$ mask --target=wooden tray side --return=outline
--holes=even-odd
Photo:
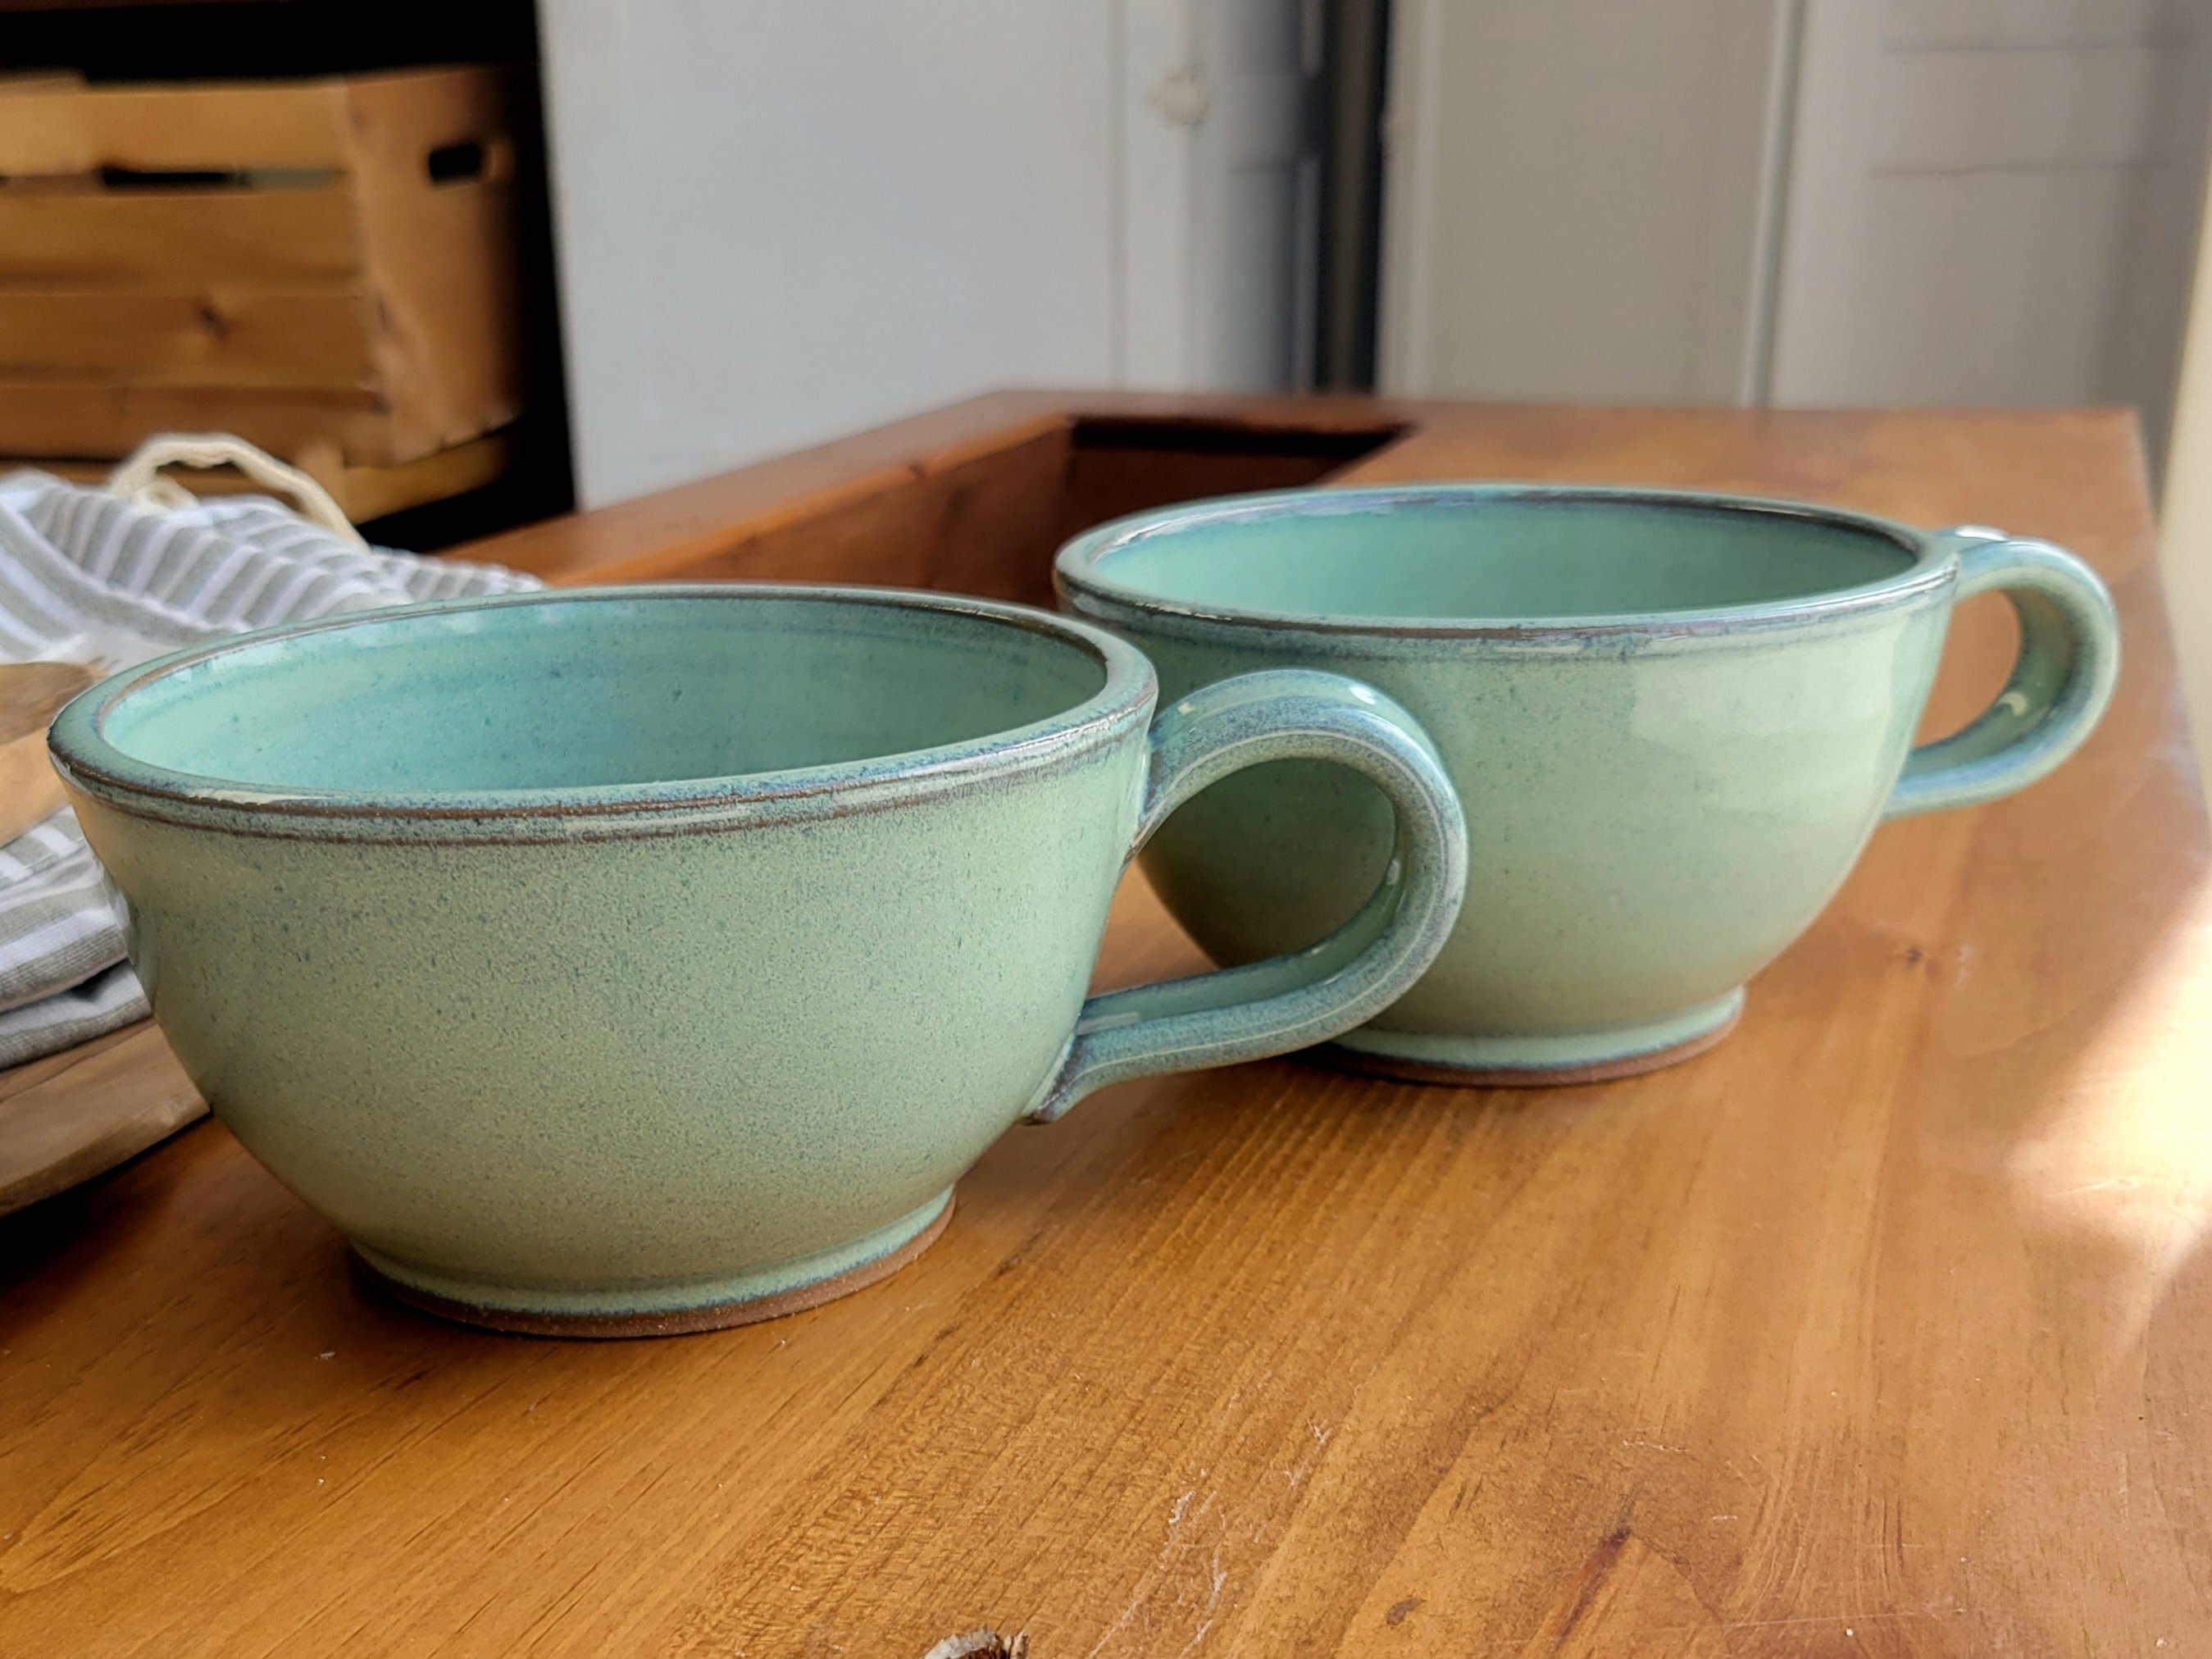
[[[696,530],[647,501],[498,536],[460,552],[538,573],[561,585],[647,580],[780,580],[931,587],[1053,606],[1051,559],[1061,543],[1083,529],[1128,513],[1192,498],[1319,483],[1399,438],[1405,427],[1391,421],[1304,428],[1206,415],[1170,419],[1141,415],[1022,418],[1019,401],[1006,399],[1009,418],[939,442],[927,441],[932,418],[905,424],[921,439],[911,453],[842,471],[830,483]],[[599,520],[612,533],[582,555],[571,538]],[[672,495],[710,495],[725,486],[712,479]],[[804,456],[764,464],[760,471],[805,465]]]

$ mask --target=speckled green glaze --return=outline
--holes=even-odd
[[[1931,534],[1856,514],[1737,497],[1602,489],[1447,485],[1276,494],[1195,504],[1127,519],[1078,538],[1056,562],[1063,605],[1136,642],[1152,658],[1169,696],[1233,674],[1293,665],[1332,670],[1378,687],[1413,713],[1438,746],[1464,803],[1474,849],[1468,898],[1450,942],[1419,986],[1340,1046],[1384,1071],[1530,1082],[1621,1073],[1695,1048],[1735,1019],[1747,979],[1780,952],[1826,904],[1881,817],[1990,799],[2040,778],[2082,742],[2108,702],[2118,662],[2110,599],[2089,569],[2057,548],[1971,528]],[[1245,773],[1194,800],[1152,840],[1143,862],[1169,907],[1216,960],[1231,963],[1293,947],[1336,925],[1365,892],[1389,848],[1389,811],[1360,781],[1325,767],[1286,763]],[[1911,746],[1956,599],[1992,587],[2007,592],[2023,623],[2023,651],[2006,690],[1965,732],[1914,752]]]
[[[509,596],[323,621],[179,654],[97,686],[62,713],[51,744],[89,837],[129,906],[132,958],[185,1069],[246,1146],[400,1286],[471,1310],[586,1322],[739,1306],[862,1270],[927,1231],[960,1174],[1017,1118],[1054,1116],[1103,1082],[1283,1051],[1363,1020],[1411,984],[1442,945],[1464,889],[1464,828],[1435,753],[1404,714],[1367,689],[1320,672],[1272,673],[1211,688],[1152,721],[1157,682],[1140,654],[1097,629],[1014,606],[872,591],[722,586]],[[1287,754],[1328,756],[1362,769],[1401,807],[1392,871],[1344,935],[1290,962],[1085,1001],[1112,892],[1131,849],[1182,796],[1238,765]]]

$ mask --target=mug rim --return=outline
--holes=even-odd
[[[1869,514],[1784,498],[1650,487],[1493,481],[1388,484],[1337,489],[1325,486],[1216,497],[1131,514],[1071,538],[1054,556],[1054,574],[1064,597],[1156,619],[1278,632],[1408,641],[1483,641],[1556,645],[1595,635],[1696,639],[1826,621],[1900,605],[1943,589],[1955,580],[1956,560],[1941,536]],[[1785,599],[1658,611],[1507,617],[1425,617],[1273,610],[1187,601],[1106,574],[1100,562],[1123,546],[1200,526],[1323,512],[1351,517],[1411,502],[1484,503],[1506,501],[1577,501],[1747,514],[1811,522],[1877,536],[1911,557],[1902,569],[1876,580]]]
[[[983,777],[1054,769],[1144,726],[1158,692],[1151,661],[1126,641],[1082,620],[1020,605],[927,590],[802,583],[728,582],[544,588],[343,612],[209,641],[124,670],[77,695],[57,715],[47,735],[50,758],[66,781],[94,799],[134,815],[198,827],[313,839],[569,841],[684,833],[747,823],[848,816],[947,793]],[[288,788],[186,771],[129,755],[108,741],[103,726],[124,701],[176,672],[246,648],[396,620],[532,605],[700,599],[732,603],[786,600],[961,616],[1053,638],[1085,651],[1103,667],[1104,681],[1091,696],[1044,718],[955,742],[850,761],[717,777],[516,789],[419,792]]]

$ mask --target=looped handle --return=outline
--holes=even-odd
[[[110,473],[106,488],[135,503],[167,510],[196,505],[196,498],[180,486],[158,477],[163,468],[175,465],[206,470],[229,465],[256,484],[293,500],[303,517],[353,545],[365,548],[368,544],[329,492],[310,475],[228,434],[161,434],[147,440]]]
[[[2118,617],[2104,584],[2081,560],[2048,542],[2003,538],[2000,532],[1967,526],[1947,533],[1962,546],[1956,599],[1995,588],[2006,593],[2020,620],[2020,648],[2008,684],[1987,710],[1959,733],[1912,750],[1883,815],[1887,818],[1984,802],[2014,793],[2042,778],[2069,757],[2087,737],[2109,704],[2118,674],[2119,647]]]
[[[1097,995],[1086,1001],[1065,1057],[1025,1116],[1030,1122],[1053,1121],[1094,1089],[1138,1077],[1233,1063],[1285,1052],[1332,1038],[1380,1012],[1413,985],[1443,947],[1464,898],[1468,853],[1463,811],[1439,757],[1413,716],[1384,695],[1346,677],[1309,670],[1268,670],[1218,682],[1182,698],[1152,724],[1148,781],[1131,857],[1181,803],[1228,774],[1268,761],[1321,760],[1350,766],[1380,787],[1396,811],[1397,845],[1382,882],[1359,912],[1327,939],[1299,952],[1224,970]]]

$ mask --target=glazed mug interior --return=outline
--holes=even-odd
[[[1929,533],[1863,514],[1798,503],[1631,489],[1468,484],[1305,490],[1186,504],[1103,526],[1063,547],[1055,570],[1066,607],[1122,634],[1152,656],[1170,700],[1225,676],[1292,665],[1340,672],[1377,687],[1412,711],[1438,744],[1467,811],[1473,854],[1469,896],[1450,942],[1419,986],[1337,1048],[1353,1064],[1411,1079],[1474,1084],[1599,1081],[1689,1057],[1724,1037],[1744,1005],[1744,983],[1796,938],[1830,899],[1881,817],[1997,798],[2044,776],[2088,734],[2112,692],[2118,648],[2111,602],[2094,573],[2059,549],[1974,529]],[[1335,925],[1387,855],[1386,817],[1356,781],[1288,763],[1243,773],[1200,796],[1148,846],[1142,860],[1168,907],[1216,961],[1233,963],[1296,948]],[[2005,694],[1962,733],[1912,750],[1954,599],[1985,587],[2005,591],[2021,615],[2024,645]]]
[[[1504,493],[1475,507],[1451,496],[1415,495],[1384,505],[1352,495],[1338,512],[1327,492],[1313,492],[1296,512],[1260,507],[1197,517],[1167,533],[1133,534],[1099,554],[1091,572],[1117,586],[1204,611],[1342,622],[1363,619],[1508,625],[1766,606],[1878,583],[1911,570],[1921,550],[1883,527],[1779,507],[1756,513],[1626,495],[1612,498]]]
[[[103,712],[100,733],[118,753],[154,767],[283,796],[476,803],[492,798],[616,792],[858,763],[941,749],[1017,730],[1074,709],[1104,689],[1107,666],[1079,642],[979,616],[933,612],[927,629],[902,611],[803,599],[763,601],[739,619],[714,598],[671,596],[567,606],[545,603],[359,619],[339,629],[243,645],[137,686]]]

